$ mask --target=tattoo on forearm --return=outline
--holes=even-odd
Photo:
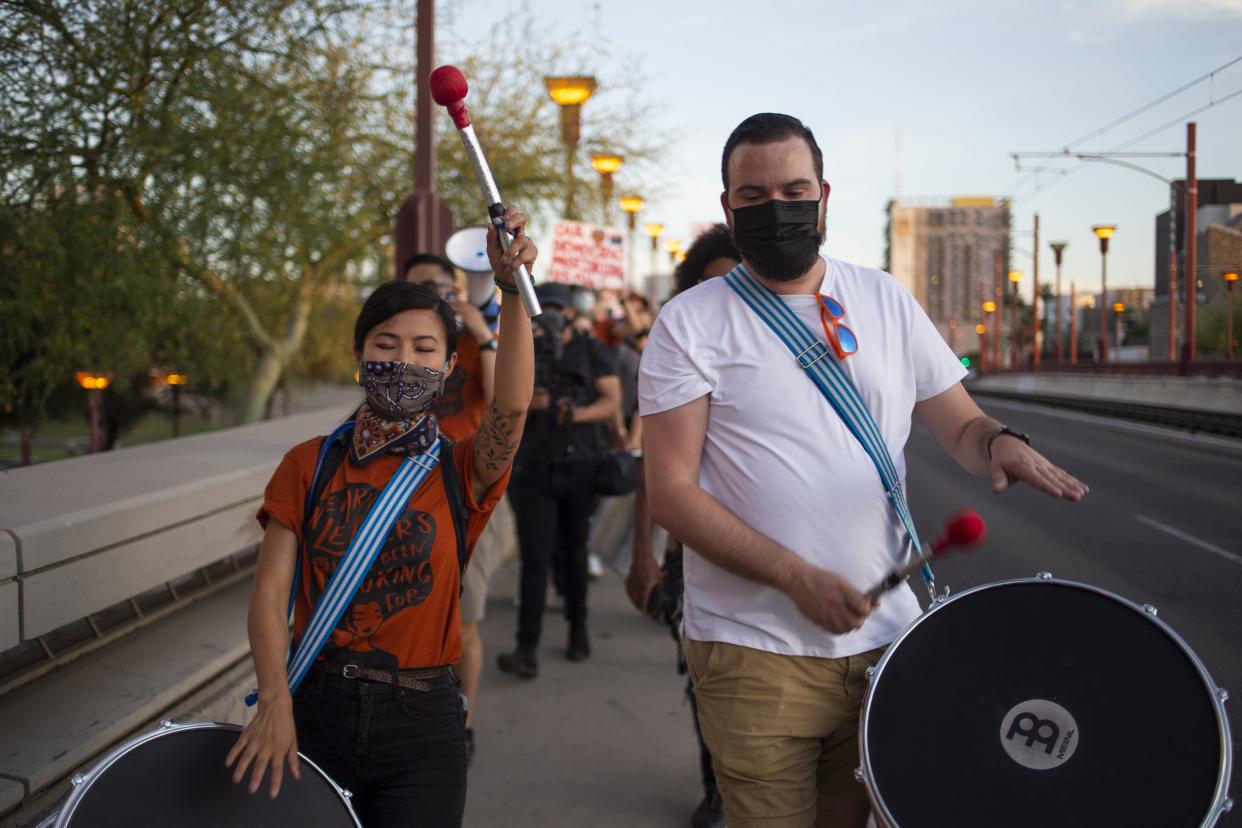
[[[520,441],[524,414],[520,413],[510,414],[500,414],[494,402],[489,407],[480,427],[475,446],[476,466],[490,472],[501,472],[511,464]]]

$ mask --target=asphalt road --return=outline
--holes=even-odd
[[[1242,491],[1242,441],[1183,438],[1170,431],[1010,403],[981,401],[1001,421],[1030,433],[1039,449],[1087,482],[1093,491],[1083,503],[1068,504],[1022,488],[994,497],[987,483],[964,474],[917,425],[907,450],[911,506],[925,537],[931,537],[949,513],[966,506],[980,512],[989,523],[989,542],[980,551],[947,558],[937,566],[938,581],[958,592],[977,585],[1049,571],[1056,577],[1088,583],[1140,604],[1150,603],[1199,655],[1217,683],[1242,697]],[[488,650],[483,692],[476,715],[478,754],[470,778],[466,826],[685,826],[701,795],[691,720],[667,631],[638,616],[625,602],[620,578],[609,573],[591,588],[593,659],[572,665],[563,658],[565,623],[552,612],[547,616],[539,679],[526,683],[496,672],[494,654],[512,646],[516,566],[511,563],[497,574],[482,631]],[[1242,734],[1241,697],[1230,712],[1234,734]],[[1242,825],[1242,805],[1220,825]],[[1019,620],[999,618],[998,626]]]

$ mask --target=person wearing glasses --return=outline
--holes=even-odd
[[[730,134],[723,151],[721,205],[742,263],[723,279],[710,279],[669,300],[656,319],[641,363],[639,388],[648,499],[653,519],[684,543],[683,647],[694,684],[700,722],[731,827],[865,826],[869,811],[865,790],[851,775],[858,762],[857,723],[867,669],[921,610],[907,584],[871,603],[862,593],[906,557],[908,543],[871,456],[810,377],[814,361],[831,359],[856,387],[903,479],[903,450],[916,414],[946,451],[969,473],[990,478],[997,493],[1020,481],[1056,497],[1077,502],[1088,488],[1030,448],[1026,437],[985,416],[959,383],[966,372],[912,296],[890,274],[821,255],[829,190],[815,137],[800,120],[767,112],[746,119]],[[797,359],[768,316],[802,327],[816,343]]]

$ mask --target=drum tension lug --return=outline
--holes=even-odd
[[[171,719],[165,719],[160,721],[160,725],[161,729],[166,729],[171,727],[174,725],[174,721]]]
[[[1053,574],[1049,571],[1042,571],[1036,574],[1036,578],[1040,580],[1053,580]]]
[[[865,775],[864,771],[862,767],[855,768],[853,773],[855,781],[861,783],[865,782]]]
[[[1229,702],[1230,695],[1227,689],[1223,688],[1217,688],[1216,693],[1219,700],[1223,703]]]
[[[1234,804],[1234,800],[1226,798],[1221,804],[1219,809],[1222,814],[1227,813],[1232,811]]]
[[[70,783],[74,786],[78,786],[82,784],[86,781],[86,777],[81,773],[74,773],[70,779]]]
[[[1154,605],[1150,604],[1144,604],[1142,607],[1143,611],[1153,617],[1158,617],[1158,609]]]

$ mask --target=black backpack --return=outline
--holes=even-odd
[[[439,463],[452,517],[456,540],[459,569],[459,583],[464,590],[464,571],[468,561],[467,538],[467,527],[468,515],[462,496],[460,480],[453,457],[453,442],[441,435]],[[326,449],[316,475],[311,482],[311,496],[302,521],[302,536],[305,542],[310,533],[309,523],[314,504],[318,502],[324,490],[345,458],[349,448],[349,432],[337,432],[336,438]]]

